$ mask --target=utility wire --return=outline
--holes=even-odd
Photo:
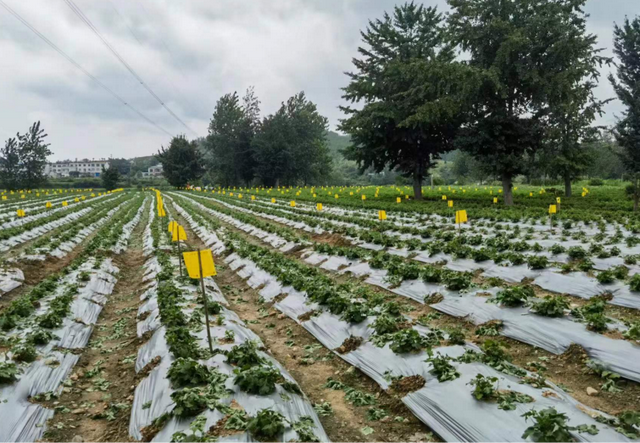
[[[149,93],[153,97],[157,100],[160,105],[166,109],[170,114],[188,130],[197,135],[197,133],[192,129],[170,109],[156,93],[151,89],[131,66],[105,38],[76,4],[71,0],[64,0],[65,2],[70,8],[96,35],[120,62]]]
[[[165,73],[164,78],[173,87],[174,91],[178,90],[178,94],[191,109],[196,109],[196,106],[189,100],[181,87],[177,84],[173,82],[169,75]],[[133,30],[133,29],[127,22],[125,18],[120,12],[112,1],[113,0],[108,0],[112,8],[120,18],[135,40],[143,47],[145,46]],[[158,37],[163,46],[164,51],[167,53],[174,67],[176,67],[185,81],[187,81],[187,79],[179,64],[176,63],[164,40],[159,35]],[[144,10],[147,17],[148,13],[142,4],[140,4]],[[203,108],[199,107],[197,108],[200,110]]]
[[[169,136],[174,138],[174,135],[167,131],[145,115],[112,90],[78,63],[50,40],[41,33],[34,27],[6,4],[3,0],[0,0],[0,6],[2,6],[12,15],[35,34],[60,55],[75,67],[86,75],[111,95],[149,123]]]

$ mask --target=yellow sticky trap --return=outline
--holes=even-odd
[[[453,207],[453,200],[449,200],[448,203],[448,207]]]
[[[533,193],[531,191],[529,194],[529,197],[533,197]]]
[[[560,197],[556,197],[556,201],[558,205],[559,204],[561,203],[561,199]]]
[[[243,198],[242,194],[238,194],[238,198],[241,199]]]
[[[447,196],[446,195],[442,195],[442,200],[447,200]]]
[[[379,210],[378,212],[378,216],[379,220],[386,220],[387,218],[387,216],[386,211],[382,210]]]
[[[45,207],[47,208],[51,208],[52,206],[51,202],[46,202]]]
[[[200,272],[200,264],[198,258],[198,251],[193,251],[189,252],[184,252],[183,255],[184,261],[190,278],[194,279],[198,279],[201,277]],[[202,277],[208,277],[217,275],[215,266],[211,250],[209,249],[200,251],[200,259],[202,267]]]
[[[397,203],[401,203],[402,199],[399,197],[397,197],[396,201]]]
[[[586,192],[583,191],[582,193],[582,197],[585,197],[586,196]]]
[[[336,194],[334,195],[335,199],[338,199],[339,198],[338,194]]]
[[[493,203],[496,204],[498,203],[498,198],[496,197],[493,198]]]
[[[405,195],[405,199],[409,200],[407,199],[409,199],[409,195],[407,195],[409,194]]]
[[[251,198],[252,201],[255,201],[256,198],[255,195],[252,195]]]
[[[455,223],[458,224],[464,223],[468,221],[466,210],[455,211]]]
[[[177,229],[172,230],[172,241],[186,241],[187,237],[183,227],[179,225],[178,224]]]
[[[21,197],[21,199],[25,199],[26,198],[24,194],[22,194]]]
[[[18,209],[17,212],[17,216],[20,217],[24,217],[25,215],[25,214],[24,210],[20,209]]]
[[[3,194],[2,199],[3,200],[7,200],[7,196],[4,196]]]
[[[273,198],[270,200],[272,201],[270,202],[275,204],[276,203],[276,199],[274,198]]]
[[[555,205],[550,205],[549,208],[549,214],[553,214],[557,213],[557,206]]]
[[[171,221],[168,225],[168,232],[173,233],[175,229],[178,225],[179,224],[175,221]]]
[[[295,201],[290,201],[290,205],[291,207],[295,207],[296,205]]]
[[[323,207],[323,204],[321,203],[317,203],[316,207],[318,211],[322,211]]]
[[[366,200],[366,195],[362,195],[361,197],[363,201]]]
[[[64,207],[68,206],[68,202],[67,201],[63,201],[62,204],[63,208]]]
[[[79,198],[76,197],[74,200],[74,202],[78,203],[80,201]]]

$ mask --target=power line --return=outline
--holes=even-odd
[[[167,82],[173,87],[174,91],[178,90],[178,94],[184,101],[189,106],[193,109],[197,109],[178,84],[174,83],[170,76],[165,73],[164,77]],[[133,29],[127,22],[125,18],[120,12],[112,1],[113,0],[108,0],[112,8],[120,18],[133,37],[140,45],[144,47],[144,45],[140,39],[133,30]],[[171,61],[180,73],[185,81],[187,81],[187,79],[179,64],[176,63],[164,40],[159,35],[158,38],[162,44],[164,51],[168,54]],[[148,17],[148,13],[142,4],[140,4],[144,10]],[[201,111],[202,107],[198,106],[198,107]]]
[[[92,31],[119,61],[149,93],[153,97],[157,100],[159,104],[163,107],[180,123],[191,132],[197,135],[197,133],[192,129],[170,109],[156,93],[151,89],[131,66],[105,38],[76,4],[71,0],[64,0],[65,2],[70,8]]]
[[[48,45],[75,67],[86,75],[119,101],[137,114],[142,118],[169,136],[174,138],[174,135],[167,131],[130,104],[120,96],[103,83],[100,80],[85,69],[50,40],[41,33],[11,8],[2,0],[0,0],[0,5],[4,7],[6,10],[41,39]]]

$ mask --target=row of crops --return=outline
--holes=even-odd
[[[271,203],[270,198],[247,202],[231,196],[177,193],[169,193],[173,204],[205,243],[225,242],[225,261],[252,287],[259,289],[266,302],[275,300],[274,307],[298,322],[322,343],[387,389],[403,380],[418,377],[425,381],[424,387],[403,397],[403,402],[445,440],[518,440],[533,421],[541,424],[549,414],[564,417],[561,421],[580,438],[598,440],[636,438],[634,425],[623,425],[638,414],[630,410],[615,417],[588,409],[545,378],[542,370],[536,372],[510,365],[507,351],[490,338],[479,345],[465,340],[456,329],[446,331],[410,321],[403,312],[370,294],[369,287],[377,286],[420,303],[426,303],[442,313],[471,320],[478,325],[488,324],[487,336],[503,335],[560,355],[574,343],[584,347],[590,358],[588,364],[603,375],[603,389],[616,389],[616,378],[638,381],[638,323],[633,316],[628,320],[606,316],[609,303],[637,308],[640,296],[633,288],[634,266],[625,262],[634,254],[633,235],[623,226],[575,226],[577,244],[569,246],[563,236],[571,237],[571,226],[551,231],[534,223],[509,223],[495,229],[496,222],[481,221],[460,232],[442,217],[404,214],[381,223],[371,210],[339,208],[319,211],[312,205]],[[590,301],[571,310],[570,298],[562,295],[536,296],[541,285],[529,276],[530,285],[506,284],[526,277],[510,270],[518,267],[573,278],[592,278],[596,285],[593,294],[581,294]],[[548,266],[541,267],[507,261],[476,268],[469,265],[491,260],[469,260],[448,250],[451,243],[473,249],[500,244],[499,250],[530,257],[549,257]],[[499,408],[490,411],[482,401],[472,401],[468,387],[479,384],[499,392],[502,385],[517,386],[513,398],[529,399],[504,408],[521,412],[505,415]],[[615,293],[626,287],[624,303],[609,294],[606,283],[592,276],[611,270],[619,276]],[[314,240],[319,234],[343,237],[345,246]],[[621,248],[621,252],[600,258],[595,256],[594,243],[604,249]],[[498,273],[483,275],[476,272],[499,266],[506,268],[502,275],[511,279],[497,277]],[[357,276],[350,285],[339,284],[332,274]],[[586,261],[598,259],[598,267],[574,269]],[[439,260],[426,260],[436,255],[429,248],[439,242]],[[537,247],[543,239],[550,242],[549,251]],[[579,248],[586,253],[577,258],[570,248]],[[503,420],[514,420],[507,433]],[[490,402],[498,397],[495,393],[482,398]],[[572,293],[554,284],[557,293]],[[556,242],[566,251],[550,250]],[[605,259],[621,256],[622,263]],[[469,422],[469,414],[483,418]],[[265,246],[248,241],[252,236]],[[419,252],[427,252],[420,261]]]
[[[550,219],[536,215],[472,217],[472,223],[455,225],[451,208],[434,201],[425,204],[438,210],[410,210],[402,203],[363,204],[355,198],[328,196],[321,208],[317,196],[253,193],[251,198],[227,192],[169,191],[78,193],[77,201],[60,195],[25,198],[25,216],[17,217],[15,200],[0,202],[0,216],[8,216],[0,231],[3,250],[0,301],[0,394],[0,441],[32,441],[52,438],[48,431],[69,414],[64,392],[78,374],[98,373],[98,369],[78,371],[78,366],[118,286],[127,283],[121,279],[123,266],[142,267],[133,297],[135,330],[136,354],[117,357],[132,364],[121,369],[136,373],[129,399],[110,399],[113,410],[67,420],[82,430],[84,421],[124,419],[128,438],[145,441],[323,441],[340,434],[326,427],[331,403],[313,403],[303,391],[313,387],[295,380],[290,361],[270,353],[268,340],[229,303],[229,295],[246,288],[260,295],[259,312],[285,318],[307,331],[314,344],[377,385],[383,394],[398,400],[424,428],[446,441],[634,441],[640,439],[640,414],[634,397],[638,392],[640,351],[640,246],[631,217],[620,215],[610,221],[600,217]],[[171,220],[183,225],[189,234],[180,251],[210,247],[220,272],[235,278],[232,284],[218,285],[217,278],[189,279],[179,260],[178,246],[167,226]],[[349,404],[367,409],[371,425],[361,429],[365,438],[392,418],[392,412],[377,408],[378,397],[329,376],[320,388],[342,393]],[[585,359],[580,363],[601,397],[580,396],[588,387],[580,381],[558,383],[550,358],[573,352],[577,346]],[[34,282],[31,268],[39,263],[55,270]],[[540,350],[540,358],[525,362],[516,352],[534,355]],[[381,207],[386,206],[386,219],[378,218]],[[53,204],[42,209],[42,197]]]

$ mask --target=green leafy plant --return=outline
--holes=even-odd
[[[314,431],[316,427],[315,423],[310,416],[301,416],[298,421],[294,422],[292,426],[293,430],[298,434],[298,441],[303,442],[320,442],[319,438],[315,435]]]
[[[13,360],[20,362],[33,362],[37,357],[37,353],[35,348],[32,344],[28,343],[22,343],[12,348]]]
[[[240,389],[251,394],[262,395],[268,395],[273,393],[276,389],[275,385],[282,377],[281,373],[275,368],[267,366],[254,366],[238,372],[233,383],[241,388]]]
[[[557,296],[545,296],[543,300],[532,305],[531,310],[537,314],[550,317],[560,317],[564,315],[566,309],[570,307],[568,300],[564,297],[559,295]]]
[[[460,374],[450,362],[452,359],[451,357],[444,355],[438,353],[436,356],[432,356],[425,361],[431,363],[433,367],[429,372],[436,376],[439,382],[442,382],[456,379],[456,378],[460,377]]]
[[[258,354],[258,348],[256,343],[252,341],[247,341],[242,344],[234,346],[227,354],[227,362],[242,368],[246,368],[263,363],[263,359]]]
[[[259,439],[272,439],[283,432],[285,428],[285,419],[283,415],[278,412],[268,409],[262,409],[248,422],[247,429],[250,433]]]
[[[0,362],[0,384],[10,383],[17,380],[17,375],[19,374],[19,370],[15,363],[6,361],[4,362]]]
[[[506,288],[498,292],[492,301],[494,301],[505,306],[511,307],[520,306],[527,303],[529,299],[535,297],[535,293],[532,287],[527,285],[519,285]]]
[[[426,341],[415,329],[410,328],[401,330],[392,334],[390,349],[396,353],[402,353],[417,352],[424,348]]]
[[[535,423],[526,429],[522,436],[523,440],[531,437],[533,441],[540,442],[555,442],[574,441],[573,437],[569,431],[576,430],[580,432],[587,432],[593,435],[598,433],[598,429],[593,426],[582,425],[577,427],[568,427],[566,414],[560,413],[554,408],[547,408],[537,411],[533,409],[522,415],[527,420],[532,419]]]
[[[213,375],[212,370],[206,366],[193,359],[180,357],[173,361],[167,373],[167,377],[171,382],[172,387],[175,388],[204,385],[208,383],[211,379]],[[214,369],[218,376],[225,376]]]
[[[190,432],[189,434],[182,432],[177,432],[172,435],[171,442],[214,442],[218,439],[214,436],[208,435],[205,431],[206,420],[206,416],[198,416],[190,423],[189,428]]]

